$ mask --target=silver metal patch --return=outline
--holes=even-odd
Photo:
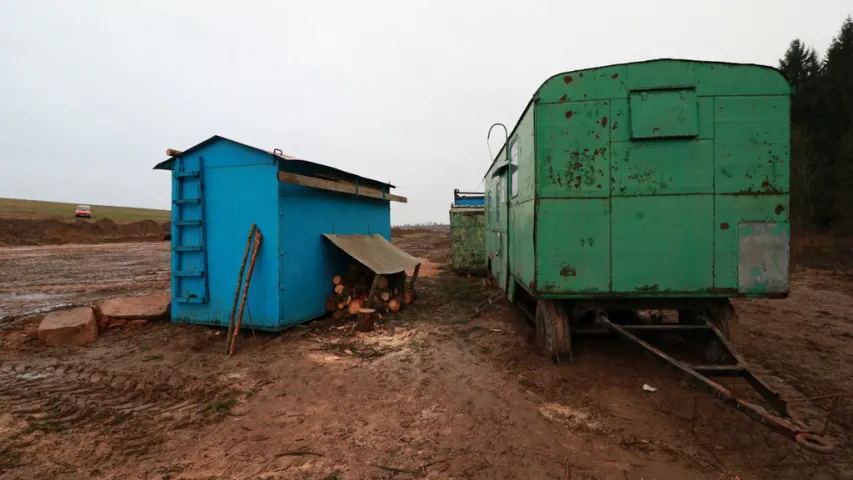
[[[755,293],[759,294],[784,293],[789,292],[789,253],[790,249],[789,228],[788,223],[768,222],[740,222],[739,227],[738,278],[738,289],[740,293]]]

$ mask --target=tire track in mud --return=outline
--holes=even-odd
[[[177,378],[174,372],[159,376],[116,372],[75,364],[29,365],[4,361],[0,366],[0,402],[5,412],[29,423],[29,430],[57,431],[102,429],[110,439],[110,463],[121,462],[130,455],[137,456],[148,454],[150,448],[159,444],[167,431],[185,427],[206,418],[205,410],[219,394],[209,386],[189,391],[190,379]],[[105,437],[94,436],[96,444]]]

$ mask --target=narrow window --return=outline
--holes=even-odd
[[[511,198],[517,197],[519,189],[518,188],[518,164],[519,146],[517,138],[512,145],[510,149],[510,164],[509,166],[511,173],[510,179],[511,183]]]
[[[503,191],[501,183],[505,181],[504,175],[499,176],[499,181],[496,186],[497,192],[496,196],[498,201],[496,202],[495,215],[495,222],[498,227],[500,227],[500,210],[503,203],[503,198],[502,191]]]
[[[486,200],[486,217],[487,223],[491,224],[492,206],[492,193],[493,192],[489,191]]]

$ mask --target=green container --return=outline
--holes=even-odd
[[[451,246],[451,265],[455,272],[465,274],[481,274],[486,271],[485,250],[484,238],[485,230],[484,207],[480,206],[455,206],[450,209]]]
[[[657,60],[567,72],[548,78],[536,92],[485,177],[485,247],[489,272],[513,298],[518,287],[537,298],[770,297],[786,296],[789,289],[789,111],[791,87],[780,71],[764,66],[676,60]]]

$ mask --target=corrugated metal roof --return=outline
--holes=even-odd
[[[290,162],[299,163],[323,170],[329,173],[360,180],[379,185],[395,188],[395,186],[389,183],[361,176],[326,165],[301,159],[288,155],[282,153],[280,149],[267,150],[256,147],[224,137],[215,135],[181,152],[181,155],[186,155],[201,148],[217,141],[222,140],[237,144],[245,147],[272,155],[280,159]],[[171,170],[175,157],[170,158],[155,165],[153,169]],[[279,168],[281,169],[283,162],[279,162]]]
[[[376,273],[382,275],[395,274],[412,268],[421,263],[421,261],[395,246],[379,234],[369,235],[344,235],[324,234],[325,237],[355,259]]]

